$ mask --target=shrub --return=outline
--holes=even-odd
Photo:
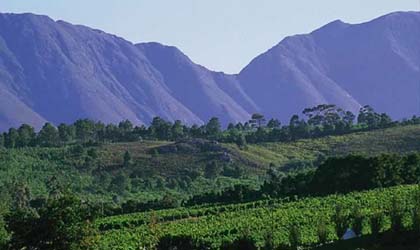
[[[392,201],[391,214],[390,213],[391,219],[391,228],[394,233],[398,233],[402,231],[403,229],[403,205],[402,201],[394,197]]]
[[[301,244],[301,235],[299,227],[296,225],[292,225],[289,230],[289,241],[291,248],[295,250],[298,249]]]
[[[327,225],[325,221],[323,220],[321,220],[318,225],[317,228],[317,234],[319,242],[319,243],[324,244],[327,242],[328,238],[328,234]]]
[[[371,231],[373,236],[376,237],[378,236],[383,226],[384,220],[384,216],[382,212],[375,212],[370,218],[370,225]]]
[[[225,243],[221,248],[221,250],[257,250],[256,244],[254,240],[249,237],[242,237],[238,239],[231,243]]]
[[[341,239],[341,238],[344,234],[346,231],[348,227],[348,219],[342,206],[341,205],[337,205],[339,206],[336,206],[334,217],[333,217],[335,225],[336,233],[337,237]]]
[[[274,244],[273,236],[272,232],[267,232],[264,236],[264,247],[263,245],[262,250],[271,250],[275,249]]]
[[[358,208],[355,208],[352,214],[353,223],[352,224],[352,229],[355,233],[355,234],[359,236],[362,235],[363,225],[363,216],[360,210],[360,208],[356,207]]]
[[[412,229],[415,233],[420,234],[420,189],[417,189],[414,194],[413,200],[414,206],[414,207],[412,211]]]
[[[198,250],[207,249],[207,247],[204,243],[196,241],[189,236],[172,236],[169,235],[162,237],[159,241],[157,246],[156,247],[157,250]]]

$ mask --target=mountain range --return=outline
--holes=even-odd
[[[156,116],[172,121],[177,119],[189,124],[202,124],[214,116],[219,117],[223,124],[249,120],[252,113],[259,112],[268,117],[274,117],[286,122],[292,114],[300,113],[304,108],[325,103],[331,103],[356,113],[362,105],[369,104],[380,112],[386,112],[397,120],[420,113],[420,12],[396,12],[359,24],[348,24],[338,20],[308,34],[288,37],[266,52],[254,59],[238,74],[232,75],[212,71],[193,62],[177,48],[156,43],[134,44],[119,37],[88,27],[53,20],[49,17],[31,14],[0,14],[0,131],[27,123],[39,128],[47,121],[54,123],[69,123],[81,118],[88,118],[114,124],[127,118],[136,124],[147,124]]]

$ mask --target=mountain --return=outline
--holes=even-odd
[[[206,121],[215,116],[220,118],[224,124],[233,121],[241,121],[249,119],[251,115],[248,111],[257,109],[255,104],[252,101],[241,89],[240,85],[235,76],[231,76],[221,73],[213,72],[201,66],[194,63],[185,55],[181,51],[174,47],[166,46],[156,43],[145,43],[136,45],[146,56],[154,67],[159,71],[162,79],[170,94],[183,103],[186,107],[203,120]]]
[[[322,103],[333,103],[356,113],[361,105],[370,104],[379,111],[389,113],[395,118],[403,118],[419,112],[420,100],[420,12],[399,12],[387,15],[366,23],[353,25],[335,21],[309,34],[289,37],[265,53],[257,57],[237,75],[228,75],[221,72],[213,72],[193,62],[177,48],[154,43],[134,44],[123,39],[101,31],[32,14],[0,14],[0,131],[27,122],[38,128],[47,120],[56,124],[63,122],[68,123],[80,118],[87,118],[115,123],[127,118],[137,124],[149,123],[155,115],[171,121],[178,119],[190,124],[202,124],[213,116],[219,116],[223,124],[248,120],[252,113],[257,112],[286,121],[292,114],[299,113],[303,108]]]
[[[388,113],[395,118],[401,118],[411,116],[420,112],[420,42],[420,13],[412,12],[401,12],[387,15],[366,23],[354,25],[347,24],[340,21],[335,21],[307,35],[299,35],[287,38],[265,53],[253,60],[239,75],[239,79],[244,89],[264,113],[271,116],[285,119],[303,108],[320,103],[333,103],[357,113],[360,106],[368,104],[380,111]]]

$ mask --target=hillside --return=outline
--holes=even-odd
[[[346,195],[335,195],[319,198],[310,198],[290,202],[282,200],[262,200],[257,202],[222,206],[212,206],[197,208],[184,208],[132,214],[110,217],[99,220],[98,223],[102,229],[102,237],[100,243],[100,249],[114,249],[118,246],[122,249],[143,247],[158,243],[154,240],[164,236],[179,236],[190,237],[202,244],[210,246],[210,249],[219,249],[223,243],[230,243],[244,236],[259,247],[263,247],[267,240],[271,240],[272,244],[282,249],[293,244],[290,236],[290,229],[294,224],[302,236],[296,244],[309,248],[319,244],[319,224],[324,221],[326,242],[337,241],[341,236],[336,235],[334,218],[336,209],[340,205],[345,215],[353,215],[356,208],[360,209],[360,217],[363,221],[361,232],[364,236],[373,234],[369,219],[381,212],[384,217],[384,222],[380,225],[379,232],[388,231],[391,227],[390,215],[393,200],[405,201],[402,209],[405,228],[410,228],[413,222],[410,214],[416,205],[413,198],[418,190],[418,186],[414,186],[403,186],[384,189],[379,189],[366,192],[357,192]],[[354,221],[354,217],[349,217],[348,225]],[[371,245],[378,242],[372,241]]]
[[[331,136],[315,139],[308,139],[287,143],[265,143],[254,145],[247,145],[247,149],[239,150],[236,145],[225,145],[229,148],[251,162],[263,166],[268,166],[268,164],[273,163],[277,166],[281,166],[292,161],[315,161],[318,155],[333,156],[341,156],[353,153],[363,155],[377,155],[383,153],[402,153],[415,152],[420,149],[420,126],[417,125],[413,126],[407,126],[367,132],[362,132],[339,136]]]
[[[79,194],[96,200],[101,199],[109,201],[116,197],[123,200],[134,198],[142,200],[148,200],[160,197],[166,193],[183,196],[200,193],[207,190],[220,190],[238,183],[244,183],[257,186],[265,179],[265,174],[271,163],[280,170],[289,170],[316,165],[318,160],[330,156],[345,155],[352,153],[367,155],[375,155],[383,153],[402,153],[417,152],[420,148],[420,126],[402,126],[388,129],[308,140],[286,143],[249,144],[243,150],[232,144],[222,144],[196,139],[177,142],[150,141],[126,143],[118,143],[84,147],[75,145],[58,148],[42,148],[0,149],[0,185],[7,190],[17,183],[26,184],[34,197],[43,197],[55,187],[68,188]],[[124,152],[129,152],[131,159],[124,164]],[[210,165],[214,172],[206,173],[206,167]]]
[[[202,124],[217,115],[225,126],[229,122],[247,121],[252,113],[259,112],[268,117],[278,118],[284,121],[305,108],[319,104],[332,103],[356,113],[362,105],[370,104],[380,112],[385,112],[397,119],[410,117],[418,112],[419,95],[418,90],[420,48],[417,42],[419,36],[420,14],[415,12],[401,12],[387,15],[365,23],[352,25],[337,21],[329,24],[309,34],[289,37],[265,53],[257,57],[237,75],[229,75],[219,72],[213,72],[193,62],[177,48],[154,43],[135,44],[105,32],[33,14],[0,14],[0,131],[27,123],[39,129],[46,120],[57,125],[62,122],[70,123],[80,118],[87,118],[113,124],[129,118],[134,124],[149,124],[155,115],[170,121],[179,119],[188,124]]]

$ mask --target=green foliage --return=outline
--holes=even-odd
[[[127,168],[128,167],[132,164],[132,160],[131,155],[127,150],[124,154],[123,161],[123,167]]]
[[[352,212],[351,217],[353,221],[352,225],[352,229],[355,233],[357,236],[362,235],[363,229],[363,224],[364,220],[363,215],[360,208],[356,206]]]
[[[221,250],[256,250],[258,249],[254,240],[248,237],[242,237],[230,243],[225,243],[221,248]]]
[[[190,237],[186,236],[172,236],[168,235],[163,237],[159,240],[159,242],[156,247],[157,250],[198,250],[205,249],[205,247],[202,243],[196,242]]]
[[[221,125],[218,118],[214,117],[209,120],[210,121],[206,124],[206,128],[205,126],[207,136],[211,139],[217,140],[222,132]]]
[[[370,226],[371,232],[374,237],[377,237],[381,231],[382,227],[383,229],[384,219],[384,215],[382,212],[378,211],[374,213],[373,213],[370,218]]]
[[[50,147],[58,145],[59,140],[59,136],[58,131],[52,124],[48,123],[46,123],[41,130],[38,135],[38,138],[37,138],[39,145],[46,147]]]
[[[41,146],[46,147],[67,145],[75,142],[93,145],[108,142],[123,142],[142,141],[143,139],[176,141],[187,138],[203,138],[228,143],[235,143],[242,148],[246,142],[250,143],[273,142],[289,142],[301,139],[314,138],[337,135],[409,125],[420,124],[420,118],[415,116],[411,119],[400,122],[391,120],[388,115],[376,113],[370,106],[366,106],[361,109],[358,118],[358,123],[354,125],[355,115],[334,105],[321,104],[315,107],[305,109],[302,113],[307,119],[302,119],[297,115],[292,116],[288,126],[280,126],[279,120],[271,119],[265,127],[265,117],[261,114],[253,114],[249,122],[229,125],[227,129],[223,130],[218,117],[212,117],[207,124],[201,126],[195,125],[188,127],[178,120],[172,123],[158,117],[153,118],[150,127],[140,126],[135,127],[129,120],[121,121],[117,126],[113,124],[105,124],[86,119],[81,119],[70,125],[60,124],[57,129],[51,123],[46,123],[41,131],[37,135],[32,127],[24,124],[17,130],[12,128],[1,136],[0,144],[8,148],[18,148],[30,146]]]
[[[221,173],[222,169],[217,163],[216,161],[212,161],[207,164],[204,171],[204,176],[209,179],[213,179],[215,178]]]
[[[412,229],[415,233],[420,234],[420,188],[414,193],[413,198],[413,200],[412,201],[414,205],[412,209]]]
[[[89,211],[82,202],[73,196],[68,195],[57,199],[49,200],[46,206],[37,211],[29,209],[17,209],[11,212],[7,217],[7,221],[8,229],[13,233],[10,241],[11,249],[49,249],[54,250],[58,249],[67,250],[65,249],[73,250],[94,248],[96,243],[95,237],[96,233],[91,222],[93,218]]]
[[[317,229],[317,233],[319,241],[319,243],[324,244],[328,241],[328,231],[327,222],[326,224],[325,219],[321,219],[323,220],[319,221]]]
[[[319,243],[318,227],[320,221],[325,220],[328,240],[336,240],[335,226],[336,208],[340,205],[346,212],[355,207],[360,207],[361,216],[372,225],[371,230],[363,229],[363,234],[376,233],[391,229],[391,223],[384,215],[391,213],[392,197],[397,196],[404,200],[409,201],[404,205],[410,210],[414,207],[413,196],[419,186],[402,186],[391,188],[341,195],[334,195],[322,198],[308,198],[291,202],[282,199],[272,200],[263,200],[247,203],[231,205],[214,205],[199,207],[171,209],[110,217],[99,220],[98,223],[104,231],[100,244],[101,249],[112,249],[119,244],[124,243],[127,248],[137,246],[138,242],[150,242],[152,238],[161,237],[165,235],[179,235],[188,236],[209,243],[213,249],[217,249],[224,243],[233,242],[242,237],[245,230],[250,234],[259,248],[265,245],[267,232],[272,232],[272,237],[275,247],[290,245],[290,230],[295,225],[300,233],[300,244],[305,246]],[[153,237],[145,231],[153,214],[158,227]],[[403,221],[410,221],[411,213],[405,213]]]
[[[299,246],[302,244],[301,239],[302,236],[301,235],[300,228],[295,224],[294,224],[290,226],[289,231],[289,243],[292,249],[295,250],[299,249]]]
[[[403,223],[404,209],[405,207],[403,203],[404,202],[403,200],[396,197],[393,197],[390,211],[391,211],[390,215],[391,217],[391,228],[393,232],[398,234],[399,233],[403,230]]]
[[[343,207],[340,204],[336,206],[335,211],[333,218],[335,225],[335,229],[337,238],[341,238],[344,234],[346,231],[348,227],[348,217]]]

